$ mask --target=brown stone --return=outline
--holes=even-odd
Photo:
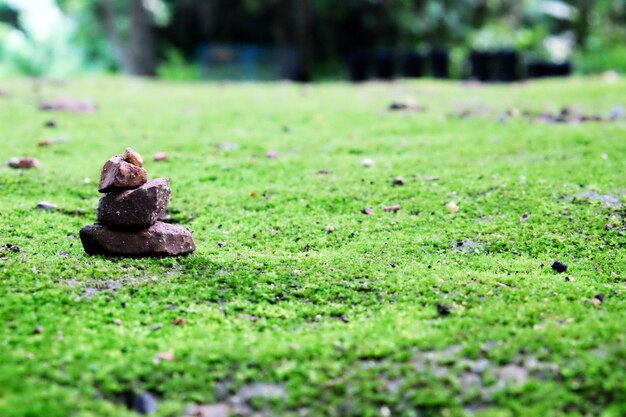
[[[40,163],[37,159],[30,157],[13,157],[8,162],[8,166],[12,168],[19,169],[27,169],[38,168],[40,167]]]
[[[195,245],[190,229],[161,222],[157,222],[148,229],[129,231],[113,230],[97,224],[83,227],[80,232],[80,237],[85,251],[90,255],[120,256],[135,257],[151,257],[174,256],[189,254],[195,250]]]
[[[159,152],[154,155],[154,160],[158,162],[164,161],[168,159],[168,154],[165,152]]]
[[[142,168],[125,161],[120,157],[113,157],[106,162],[102,170],[99,186],[99,191],[103,193],[139,187],[147,182],[147,172]]]
[[[143,167],[143,159],[141,155],[137,152],[132,149],[133,148],[127,147],[123,156],[124,161],[125,161],[131,164],[139,167]]]
[[[140,187],[135,189],[109,193],[105,194],[100,200],[97,214],[98,222],[103,225],[113,228],[146,228],[152,225],[158,220],[162,219],[166,216],[170,198],[171,191],[169,185],[169,181],[165,178],[160,178],[148,182]]]

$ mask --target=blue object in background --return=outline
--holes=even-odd
[[[296,79],[299,61],[299,54],[296,48],[288,46],[268,46],[257,44],[227,44],[207,43],[199,46],[196,51],[196,60],[200,67],[203,78],[218,80],[249,81],[267,81],[285,79]]]

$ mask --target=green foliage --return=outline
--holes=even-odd
[[[179,51],[173,48],[171,48],[166,52],[164,62],[159,65],[157,72],[158,77],[165,80],[182,81],[191,81],[200,79],[200,70],[197,65],[189,63]]]
[[[583,74],[596,74],[611,70],[626,74],[626,46],[622,45],[622,46],[617,45],[615,46],[608,46],[604,48],[590,50],[584,53],[579,53],[575,55],[575,67],[577,71]]]

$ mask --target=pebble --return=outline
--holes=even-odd
[[[148,414],[152,413],[156,411],[158,407],[157,403],[153,396],[147,392],[144,392],[135,396],[132,403],[132,409],[137,412],[141,414]]]
[[[158,162],[164,161],[168,159],[168,154],[165,152],[159,152],[154,155],[154,160]]]
[[[444,303],[440,302],[436,304],[436,307],[437,311],[440,316],[446,316],[451,314],[452,310],[452,308],[448,305]]]
[[[364,207],[366,208],[363,208],[362,213],[368,215],[375,215],[375,211],[372,208],[368,207]]]
[[[401,186],[405,185],[406,181],[403,177],[399,176],[397,177],[395,177],[392,182],[392,185],[397,186]]]
[[[41,164],[36,158],[28,157],[15,157],[10,159],[7,163],[9,167],[16,169],[28,169],[39,168]]]
[[[375,164],[374,160],[373,160],[369,158],[366,158],[361,161],[361,162],[364,167],[370,167],[374,165]]]
[[[58,207],[55,204],[43,201],[38,203],[37,208],[42,211],[52,211],[57,210]]]
[[[446,205],[447,210],[452,213],[455,213],[459,211],[459,208],[456,203],[452,201],[447,204]]]
[[[568,268],[568,266],[564,263],[560,261],[556,261],[552,263],[551,268],[555,271],[559,273],[561,273],[565,272]]]
[[[143,159],[141,155],[137,152],[132,149],[133,148],[127,147],[123,156],[124,161],[128,162],[129,163],[138,167],[143,167]]]
[[[102,193],[140,187],[147,182],[147,172],[142,168],[129,163],[125,161],[120,157],[113,157],[106,162],[102,169],[98,190]]]
[[[400,206],[399,204],[395,204],[393,205],[384,207],[383,210],[386,212],[390,212],[395,213],[399,211],[401,207]]]
[[[228,404],[216,403],[218,404],[202,405],[193,405],[189,406],[185,412],[185,417],[229,417],[231,414],[231,409]]]

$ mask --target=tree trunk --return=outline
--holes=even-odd
[[[311,81],[312,63],[313,58],[312,56],[311,33],[311,12],[309,2],[309,0],[298,0],[296,6],[297,8],[295,12],[296,15],[294,20],[295,28],[294,32],[297,46],[299,50],[299,63],[296,76],[295,75],[296,81],[305,82]]]
[[[100,6],[103,19],[103,25],[107,34],[108,39],[111,44],[115,58],[121,70],[125,73],[129,73],[131,69],[130,63],[128,57],[127,51],[123,44],[116,24],[117,18],[115,8],[114,0],[101,0]]]
[[[577,46],[584,50],[587,45],[587,41],[590,29],[590,22],[593,9],[595,5],[595,0],[576,0],[574,3],[578,12],[577,17],[573,26],[574,33]]]
[[[126,10],[130,21],[130,29],[126,37],[121,35],[117,25],[117,20],[124,17],[119,16],[116,9],[116,0],[101,0],[100,4],[103,17],[103,22],[108,38],[112,45],[117,62],[123,72],[128,74],[144,76],[154,76],[156,72],[155,48],[154,35],[149,13],[143,5],[142,0],[130,0],[130,10]]]
[[[155,43],[153,30],[149,13],[145,8],[142,0],[132,0],[130,15],[131,21],[129,45],[129,54],[131,66],[130,71],[132,75],[151,76],[156,75]]]

